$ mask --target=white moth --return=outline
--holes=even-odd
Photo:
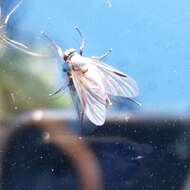
[[[0,42],[3,43],[10,45],[10,46],[19,50],[30,55],[35,56],[42,57],[46,57],[46,55],[41,55],[43,54],[36,53],[32,51],[25,45],[9,38],[7,37],[6,33],[6,29],[8,22],[10,18],[19,6],[21,5],[22,1],[18,1],[20,2],[14,7],[11,10],[8,15],[4,18],[2,14],[1,7],[0,8]]]
[[[44,33],[43,34],[51,43],[58,54],[65,62],[69,68],[66,70],[68,77],[68,84],[65,85],[53,94],[56,94],[68,86],[70,90],[81,121],[82,121],[85,114],[91,122],[98,126],[100,126],[104,124],[106,117],[106,111],[108,107],[111,103],[110,96],[117,96],[126,97],[133,101],[131,98],[137,97],[139,93],[138,85],[131,77],[104,63],[103,59],[109,54],[110,50],[103,55],[99,57],[83,57],[84,39],[80,31],[76,26],[75,30],[76,29],[79,34],[81,38],[81,44],[79,54],[76,49],[70,49],[64,52],[59,46]]]

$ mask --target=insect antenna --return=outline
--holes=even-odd
[[[53,48],[62,59],[64,56],[64,52],[60,46],[53,40],[44,32],[41,32],[42,35],[49,41]]]
[[[84,54],[83,53],[83,52],[85,45],[85,40],[83,36],[81,31],[80,30],[76,25],[75,28],[78,33],[79,33],[81,40],[80,51],[80,55]]]

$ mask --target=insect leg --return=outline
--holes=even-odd
[[[48,95],[53,96],[61,92],[62,91],[63,91],[70,85],[68,84],[66,85],[65,85],[58,89],[58,90],[51,94]]]
[[[83,132],[84,122],[84,111],[81,111],[80,114],[80,124],[81,132]]]
[[[7,43],[9,45],[16,49],[17,49],[27,54],[38,57],[48,57],[48,55],[46,55],[38,53],[31,51],[28,47],[23,44],[10,39],[8,37],[4,36],[2,37],[0,37],[0,39]]]
[[[141,107],[143,105],[141,103],[131,98],[127,97],[127,99]]]
[[[58,54],[62,59],[64,57],[64,53],[60,46],[53,40],[44,32],[40,33],[49,41],[53,48]]]
[[[83,52],[85,45],[85,41],[81,31],[80,30],[77,26],[75,28],[78,33],[79,33],[81,40],[80,51],[80,55],[84,54],[83,53]]]
[[[29,49],[28,48],[27,46],[23,44],[13,40],[7,37],[5,37],[5,40],[9,41],[9,42],[19,46],[25,49]]]
[[[23,0],[19,1],[19,2],[10,12],[6,17],[4,21],[4,24],[7,24],[11,15],[13,14],[18,7],[22,4]]]
[[[105,59],[112,51],[112,48],[108,50],[101,56],[97,57],[93,56],[92,58],[93,58],[97,59],[101,61]]]

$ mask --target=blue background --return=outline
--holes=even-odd
[[[110,48],[113,48],[113,51],[106,61],[109,64],[132,76],[138,82],[140,89],[140,94],[139,99],[142,103],[145,110],[166,112],[185,113],[190,110],[190,90],[189,85],[190,79],[189,75],[190,69],[190,2],[187,0],[162,0],[156,1],[146,0],[142,1],[132,0],[111,0],[112,7],[109,6],[106,0],[98,0],[94,1],[84,0],[77,1],[71,0],[56,0],[52,1],[44,0],[25,0],[15,15],[17,16],[11,18],[11,22],[19,18],[19,21],[15,27],[20,35],[16,38],[23,38],[27,33],[35,37],[34,41],[39,42],[43,46],[41,39],[40,31],[45,31],[65,49],[73,47],[79,48],[79,37],[73,27],[77,25],[81,30],[86,40],[86,45],[84,55],[89,56],[93,55],[95,56],[100,55]]]

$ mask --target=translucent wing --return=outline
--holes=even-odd
[[[139,89],[137,83],[129,76],[104,63],[97,59],[92,58],[88,58],[92,60],[90,61],[89,59],[88,63],[95,65],[99,71],[99,76],[101,73],[102,80],[107,94],[115,96],[118,96],[132,98],[137,97],[139,93]]]
[[[78,115],[78,117],[80,121],[80,126],[82,129],[83,125],[83,113],[84,115],[83,110],[81,107],[81,105],[79,97],[76,91],[76,87],[75,89],[74,84],[70,85],[69,86],[70,93],[72,100],[72,101],[76,110],[76,111]]]
[[[106,115],[106,107],[109,103],[109,99],[105,91],[101,78],[98,74],[97,68],[93,66],[89,66],[91,67],[87,67],[88,71],[84,73],[81,70],[77,71],[71,71],[73,82],[80,100],[82,107],[83,111],[90,121],[99,126],[104,124]]]

